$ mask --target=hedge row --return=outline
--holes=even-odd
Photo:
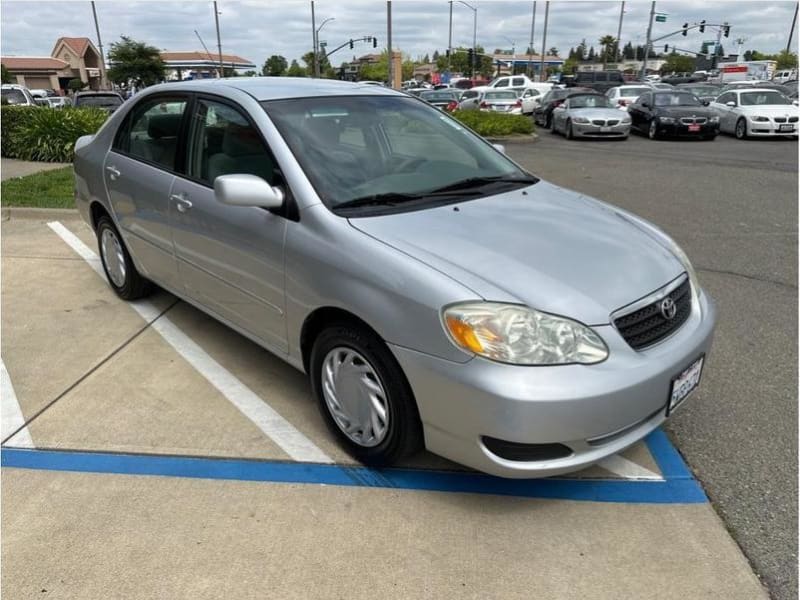
[[[458,110],[451,114],[457,119],[483,137],[490,137],[507,136],[517,134],[531,134],[534,129],[533,121],[529,116],[515,115],[475,110]]]
[[[74,145],[79,136],[94,134],[107,119],[108,113],[97,108],[80,108],[70,107],[60,108],[13,106],[1,106],[0,111],[0,154],[5,157],[25,160],[49,162],[72,162]]]

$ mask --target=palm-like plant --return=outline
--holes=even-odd
[[[606,35],[599,39],[599,42],[603,48],[603,70],[605,70],[607,65],[609,49],[615,45],[616,39],[614,36]]]

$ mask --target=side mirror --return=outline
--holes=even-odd
[[[798,106],[798,100],[793,100],[792,103],[793,105]]]
[[[644,101],[640,103],[643,108],[649,108],[649,103],[648,103]]]
[[[263,179],[257,176],[248,174],[231,174],[217,177],[214,181],[215,198],[220,203],[233,206],[252,207],[260,207],[268,209],[273,209],[281,207],[284,201],[284,192],[278,188],[271,186]]]
[[[728,101],[727,103],[726,101],[726,106],[731,107],[731,108],[736,107],[736,103],[732,101]]]
[[[496,150],[503,154],[507,153],[506,152],[505,146],[501,144],[492,144],[492,145],[495,149]]]
[[[703,106],[709,106],[710,102],[709,100],[703,100],[701,101]]]

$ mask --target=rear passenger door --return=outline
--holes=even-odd
[[[188,96],[180,95],[145,96],[126,116],[105,159],[104,176],[112,213],[138,270],[146,277],[167,288],[178,289],[179,285],[169,220],[169,197],[180,152],[178,141],[187,114]]]
[[[187,139],[184,174],[177,176],[171,192],[173,236],[178,268],[184,292],[188,298],[276,351],[286,353],[288,349],[284,316],[284,240],[287,218],[263,208],[222,205],[216,200],[213,185],[218,176],[230,174],[249,174],[259,176],[272,185],[283,185],[276,162],[258,129],[241,107],[224,99],[199,95],[194,103]]]

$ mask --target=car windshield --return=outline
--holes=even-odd
[[[450,101],[456,99],[456,94],[453,92],[441,92],[438,91],[434,92],[425,92],[420,95],[424,100],[431,101]]]
[[[702,106],[702,103],[692,93],[656,93],[654,101],[656,106],[664,107],[667,106]]]
[[[607,97],[598,94],[590,95],[583,95],[571,96],[569,99],[569,106],[571,109],[584,108],[612,108],[613,106]]]
[[[27,103],[26,97],[22,91],[17,89],[2,89],[2,100],[10,105],[23,104]]]
[[[516,92],[510,91],[494,91],[492,92],[486,92],[484,98],[487,100],[516,100],[518,96],[517,96]]]
[[[712,86],[693,86],[684,88],[687,91],[698,96],[702,95],[707,96],[715,96],[719,92],[719,88]]]
[[[78,96],[76,99],[76,105],[103,107],[115,107],[122,104],[122,100],[116,95],[88,95],[86,96]]]
[[[740,104],[743,106],[780,105],[784,105],[791,104],[791,100],[779,92],[777,91],[753,91],[740,94]]]
[[[652,89],[648,87],[638,87],[634,88],[620,88],[620,96],[625,97],[632,97],[636,98],[645,93],[649,92]]]
[[[512,187],[529,184],[536,181],[482,139],[455,120],[439,111],[409,98],[373,96],[323,97],[265,101],[262,105],[284,138],[323,202],[331,208],[388,198],[425,200],[425,194],[440,193],[445,188],[458,189],[463,193],[476,193],[480,182],[501,182]]]

